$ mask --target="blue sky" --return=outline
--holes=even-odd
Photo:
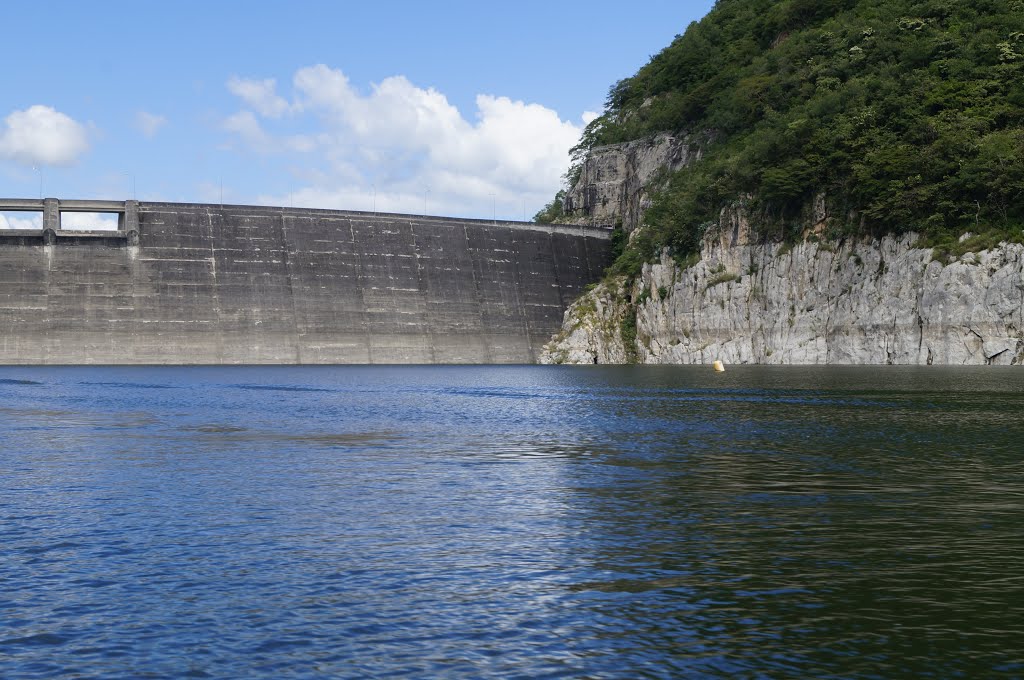
[[[42,177],[44,194],[61,198],[126,198],[135,191],[140,200],[212,201],[259,203],[470,216],[518,218],[533,214],[558,189],[567,154],[588,116],[600,111],[609,86],[632,73],[710,9],[714,2],[632,2],[404,3],[178,1],[160,4],[97,0],[93,2],[15,2],[5,7],[7,66],[0,77],[0,196],[35,197]]]

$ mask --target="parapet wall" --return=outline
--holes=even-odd
[[[560,324],[565,310],[587,285],[599,279],[610,258],[609,234],[599,229],[400,215],[240,206],[124,202],[120,211],[123,215],[118,232],[69,232],[46,228],[40,232],[0,231],[0,363],[108,364],[331,363],[532,363]],[[65,202],[55,202],[48,210],[65,210]]]

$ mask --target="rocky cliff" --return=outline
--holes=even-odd
[[[1024,245],[1007,244],[947,262],[936,259],[931,248],[918,247],[915,234],[871,240],[820,240],[817,234],[825,224],[824,203],[820,202],[809,217],[807,240],[792,246],[755,240],[742,210],[727,210],[704,239],[700,257],[680,264],[665,254],[658,263],[646,264],[637,280],[609,279],[583,296],[567,311],[561,332],[546,346],[541,358],[542,363],[615,363],[690,364],[711,362],[777,364],[1024,364]],[[672,137],[599,149],[585,164],[581,179],[566,202],[603,221],[621,221],[631,233],[641,224],[646,191],[643,182],[658,177],[657,161],[671,167],[686,163],[699,149]]]
[[[690,364],[711,362],[777,364],[1024,364],[1024,246],[1013,244],[965,256],[947,265],[933,259],[931,249],[915,248],[913,236],[862,242],[806,242],[790,248],[776,244],[731,243],[727,237],[706,241],[700,262],[684,268],[666,256],[660,263],[646,265],[636,282],[608,281],[586,294],[568,310],[561,333],[544,349],[543,363],[615,363]]]
[[[649,206],[650,198],[649,193],[661,176],[680,169],[700,159],[711,138],[711,133],[680,136],[660,134],[648,139],[596,148],[590,152],[581,165],[579,177],[568,191],[563,203],[564,221],[576,224],[621,227],[628,233],[634,231],[640,224],[644,210]]]
[[[779,2],[771,0],[723,0],[636,72],[610,87],[604,112],[589,122],[575,151],[589,154],[571,173],[573,180],[559,207],[568,221],[621,227],[614,240],[617,273],[576,303],[542,359],[552,362],[712,362],[887,364],[1024,364],[1022,253],[1024,244],[1024,17],[1019,2],[923,4],[914,0],[852,0],[841,2]]]

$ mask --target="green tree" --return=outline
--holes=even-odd
[[[681,258],[698,248],[702,234],[726,207],[742,201],[754,212],[752,225],[767,239],[792,234],[816,195],[824,194],[832,207],[833,229],[845,232],[896,233],[915,230],[952,243],[964,231],[997,230],[1006,235],[1020,234],[1024,216],[1024,1],[1010,0],[719,0],[707,17],[692,25],[636,73],[611,87],[603,114],[588,126],[573,153],[575,171],[594,146],[641,139],[663,131],[678,133],[714,131],[715,141],[700,161],[674,174],[654,196],[642,238],[633,237],[622,253],[623,270],[637,271],[644,260],[659,257],[665,247]],[[543,217],[557,219],[560,200],[546,208]]]

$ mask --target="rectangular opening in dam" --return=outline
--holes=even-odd
[[[30,230],[41,231],[43,228],[43,211],[27,211],[0,211],[0,230]]]
[[[121,215],[117,213],[60,211],[60,229],[68,231],[117,231],[119,228]]]

